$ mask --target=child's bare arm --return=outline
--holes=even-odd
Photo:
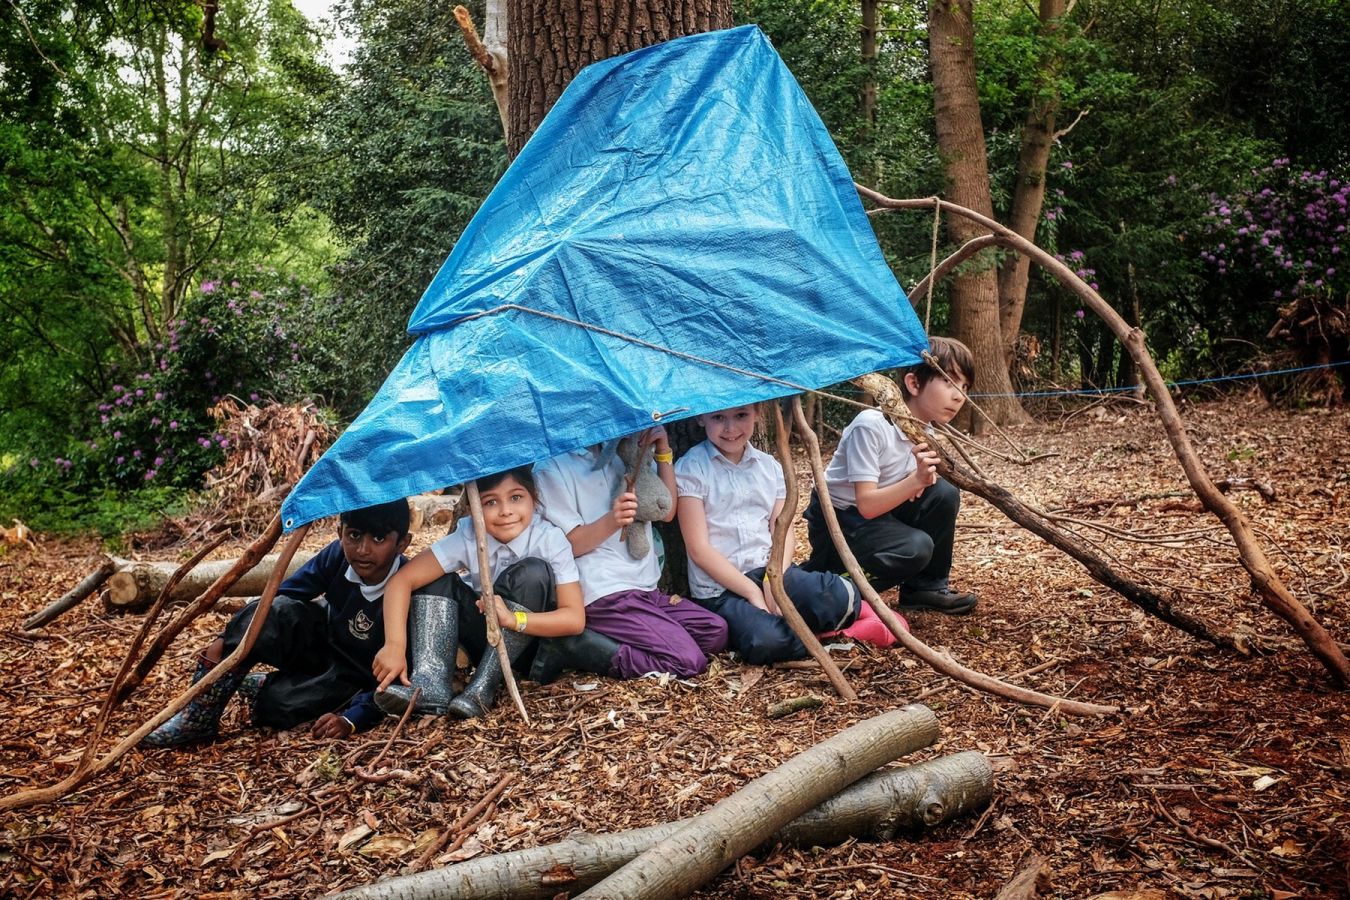
[[[741,572],[721,553],[712,547],[708,537],[705,507],[702,499],[692,496],[683,496],[678,499],[679,522],[688,555],[698,566],[724,588],[735,593],[761,609],[768,609],[765,593],[761,587]]]
[[[411,685],[407,673],[406,649],[407,645],[407,622],[412,592],[441,577],[444,573],[439,562],[430,550],[424,550],[392,576],[384,589],[383,608],[385,643],[372,662],[372,670],[379,683],[377,690],[382,691],[396,680],[405,685]]]
[[[924,444],[914,446],[916,469],[900,481],[882,488],[877,486],[876,482],[854,482],[857,510],[864,518],[872,519],[884,514],[907,502],[920,496],[926,488],[936,483],[939,457]]]
[[[597,520],[573,528],[566,536],[572,548],[573,555],[579,557],[594,550],[608,538],[623,527],[635,521],[637,509],[637,496],[631,492],[624,492],[616,496],[609,512]]]
[[[579,582],[556,584],[557,609],[549,611],[527,613],[524,633],[535,637],[560,637],[578,634],[585,628],[585,614],[583,598]],[[500,628],[517,632],[519,624],[514,611],[507,607],[500,596],[494,596],[496,613]],[[477,605],[483,612],[483,602],[481,596]]]

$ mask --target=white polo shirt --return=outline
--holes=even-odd
[[[883,488],[901,481],[916,469],[912,444],[903,434],[879,409],[863,410],[845,429],[824,474],[833,506],[841,509],[857,505],[855,482],[873,482]]]
[[[565,535],[578,527],[598,520],[610,511],[614,498],[623,484],[625,464],[615,455],[610,456],[603,468],[596,470],[597,455],[588,449],[567,453],[536,465],[534,475],[543,515]],[[617,530],[593,550],[576,558],[585,605],[613,593],[632,590],[650,591],[657,588],[661,571],[654,547],[641,561],[630,557],[627,544],[619,539],[623,530]],[[651,523],[638,523],[636,527],[644,528],[651,539]]]
[[[703,503],[710,545],[742,573],[766,565],[772,546],[771,517],[774,505],[786,497],[785,479],[780,464],[770,455],[747,445],[740,463],[733,463],[707,439],[683,455],[675,467],[679,496],[699,498]],[[691,594],[698,599],[710,599],[721,595],[726,589],[690,559],[688,565],[688,576]]]
[[[569,541],[564,534],[540,515],[536,513],[524,531],[509,542],[503,544],[489,534],[486,539],[489,560],[494,580],[507,567],[522,559],[530,557],[538,558],[550,564],[556,584],[575,583],[580,579]],[[481,591],[481,577],[474,525],[471,518],[466,517],[460,521],[454,532],[436,541],[430,549],[445,573],[467,571],[466,581],[475,592]]]

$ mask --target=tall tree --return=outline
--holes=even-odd
[[[948,181],[947,200],[993,218],[993,211],[984,132],[980,112],[975,56],[975,34],[971,0],[932,0],[929,9],[929,37],[937,139]],[[984,259],[978,258],[953,281],[951,291],[952,330],[973,352],[977,366],[976,391],[992,395],[981,400],[981,407],[996,424],[1030,421],[1013,393],[1004,354],[1000,322],[997,272],[987,250]],[[947,221],[948,235],[961,245],[983,232],[978,226],[956,216]],[[988,425],[978,416],[974,423],[977,431]]]
[[[729,27],[732,23],[730,0],[570,0],[506,0],[509,109],[507,145],[513,159],[571,80],[586,64],[686,35]]]
[[[1059,57],[1053,45],[1066,11],[1066,0],[1039,0],[1039,14],[1042,42],[1033,79],[1033,91],[1022,130],[1020,151],[1008,225],[1021,236],[1034,242],[1037,225],[1041,218],[1046,188],[1046,170],[1055,136],[1055,126],[1061,100],[1058,84]],[[1004,262],[998,272],[1000,324],[1005,364],[1011,364],[1026,303],[1030,268],[1030,260],[1021,254],[1012,254]]]

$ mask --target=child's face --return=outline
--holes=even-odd
[[[367,584],[379,584],[386,578],[395,558],[406,548],[411,536],[407,535],[400,536],[397,531],[390,531],[383,535],[376,535],[356,527],[339,523],[338,534],[346,560],[360,579]]]
[[[511,476],[507,476],[493,488],[481,492],[481,499],[487,532],[500,543],[507,543],[522,533],[529,525],[534,513],[535,505],[534,500],[527,489]]]
[[[922,421],[946,424],[954,418],[964,404],[964,392],[969,388],[968,380],[963,372],[956,370],[952,372],[955,383],[939,375],[932,378],[920,389],[917,378],[912,372],[905,376],[907,404],[914,415]]]
[[[700,423],[705,429],[708,438],[722,454],[733,461],[740,461],[756,424],[756,412],[753,406],[746,405],[731,408],[698,417]]]

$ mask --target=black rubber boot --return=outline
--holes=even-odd
[[[530,679],[544,685],[558,678],[565,669],[572,669],[604,675],[610,674],[614,658],[619,651],[621,644],[606,635],[588,628],[575,635],[541,640],[530,673]]]
[[[489,644],[479,660],[472,679],[462,692],[449,703],[446,715],[462,719],[474,718],[484,715],[495,703],[498,691],[504,681],[498,651]],[[500,633],[506,647],[509,659],[513,662],[537,639],[532,636],[505,629]],[[508,608],[530,612],[527,608],[515,603],[507,602]]]
[[[447,579],[439,579],[412,595],[407,628],[411,665],[409,676],[412,686],[394,684],[374,694],[375,704],[389,716],[401,717],[406,710],[414,688],[421,691],[414,711],[419,714],[445,715],[454,695],[453,682],[459,631],[458,607]]]

